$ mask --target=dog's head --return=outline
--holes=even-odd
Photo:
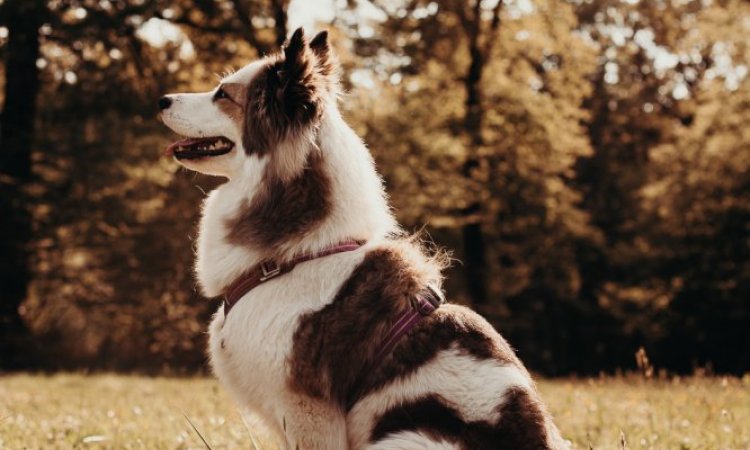
[[[315,134],[326,106],[335,103],[337,84],[337,66],[324,31],[318,34],[308,43],[300,27],[279,52],[265,57],[224,78],[216,88],[210,92],[171,94],[160,99],[161,118],[166,125],[186,138],[170,145],[166,151],[184,166],[199,172],[233,178],[249,164],[266,158],[273,174],[282,179],[289,179],[303,169],[311,149],[315,148]]]

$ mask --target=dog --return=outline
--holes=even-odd
[[[212,370],[234,399],[261,419],[289,450],[404,450],[561,449],[568,448],[539,397],[531,377],[508,344],[483,318],[466,307],[443,302],[440,288],[442,259],[423,250],[418,241],[405,235],[393,217],[370,152],[343,119],[337,107],[339,93],[338,64],[324,30],[309,41],[299,28],[278,52],[262,58],[225,77],[211,92],[170,94],[159,99],[161,121],[186,139],[170,144],[167,152],[188,169],[229,179],[206,197],[200,223],[195,270],[204,295],[226,298],[210,324],[209,352]]]

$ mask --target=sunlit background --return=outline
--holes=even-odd
[[[448,272],[447,291],[453,300],[474,306],[503,332],[532,370],[549,376],[635,370],[639,348],[665,373],[744,373],[750,366],[750,4],[741,1],[497,0],[448,1],[282,0],[0,0],[0,89],[3,106],[0,163],[2,219],[0,277],[3,369],[98,369],[168,373],[205,371],[204,330],[216,303],[198,295],[191,268],[199,202],[219,181],[182,171],[162,150],[174,136],[156,118],[156,101],[162,93],[211,89],[219,75],[277,49],[294,28],[328,29],[342,64],[343,108],[346,118],[369,144],[384,177],[396,215],[408,231],[424,230],[458,260]]]

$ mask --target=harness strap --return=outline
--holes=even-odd
[[[347,401],[347,411],[349,411],[360,398],[367,385],[367,379],[383,362],[388,355],[393,351],[401,339],[425,317],[430,315],[446,302],[442,292],[432,285],[428,285],[415,296],[413,307],[408,310],[395,322],[384,336],[377,351],[370,362],[363,370],[355,383],[352,392]]]
[[[351,240],[342,242],[334,246],[329,247],[319,252],[301,255],[286,262],[278,263],[273,260],[266,260],[256,265],[239,277],[224,290],[224,312],[226,318],[232,308],[246,294],[261,284],[280,275],[286,274],[294,269],[298,264],[319,258],[339,253],[353,251],[358,249],[365,243],[362,241]]]

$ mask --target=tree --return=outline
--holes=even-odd
[[[0,351],[3,355],[0,368],[14,368],[27,363],[28,349],[24,349],[23,340],[27,334],[19,310],[25,299],[30,279],[28,246],[31,236],[31,226],[25,189],[31,178],[31,155],[37,94],[39,87],[39,77],[36,65],[40,48],[38,32],[45,10],[43,0],[9,0],[0,6],[0,22],[8,27],[8,42],[5,50],[6,62],[5,102],[0,120],[0,207],[3,217],[0,227],[0,285],[3,291],[0,307]]]
[[[462,168],[463,175],[467,178],[472,178],[473,173],[480,165],[480,149],[484,145],[483,132],[483,123],[485,107],[482,103],[482,79],[485,74],[487,65],[497,38],[497,31],[500,25],[500,17],[503,1],[498,1],[492,9],[488,19],[483,18],[482,1],[475,0],[466,4],[458,0],[452,4],[460,20],[468,45],[470,60],[464,77],[465,95],[464,129],[469,141],[469,152]],[[468,219],[462,227],[462,232],[467,278],[467,289],[475,304],[480,308],[486,305],[488,300],[487,291],[485,244],[481,222],[474,218],[481,212],[482,205],[479,198],[475,198],[463,211],[463,215]]]
[[[469,55],[468,62],[461,68],[460,76],[464,89],[463,128],[456,130],[466,142],[466,151],[461,173],[470,181],[481,164],[481,149],[484,144],[483,135],[483,122],[486,108],[483,104],[483,77],[500,27],[503,2],[499,1],[489,8],[480,0],[443,2],[440,6],[433,2],[414,1],[396,7],[382,5],[378,2],[374,2],[389,18],[380,26],[385,30],[383,36],[405,36],[418,32],[421,37],[422,43],[412,42],[404,47],[403,52],[416,59],[410,70],[417,70],[420,62],[438,56],[430,45],[425,45],[450,35],[454,40],[453,46],[466,46],[462,50]],[[481,308],[487,304],[487,265],[481,217],[481,202],[479,192],[467,193],[471,198],[461,212],[463,223],[461,227],[466,284],[466,288],[474,305]],[[400,54],[398,40],[384,44],[393,51]],[[440,30],[448,24],[447,29]]]
[[[739,324],[747,315],[736,303],[746,294],[727,285],[742,285],[742,252],[737,252],[743,220],[741,188],[744,177],[733,173],[730,178],[739,184],[726,182],[726,164],[745,164],[728,146],[740,151],[743,140],[733,141],[725,133],[741,116],[744,88],[734,70],[744,71],[742,63],[730,64],[726,61],[747,61],[744,42],[737,37],[748,7],[737,1],[711,5],[699,1],[631,3],[605,0],[575,4],[581,32],[600,47],[601,59],[593,83],[594,91],[586,103],[591,115],[586,128],[595,153],[577,164],[577,183],[585,195],[583,206],[606,238],[602,246],[582,256],[579,262],[584,279],[581,295],[601,305],[615,336],[603,351],[627,355],[626,350],[644,346],[659,363],[685,372],[716,357],[724,370],[737,370],[720,349],[729,342],[748,341]],[[723,192],[733,207],[722,207],[714,203],[714,195]],[[739,91],[731,94],[719,86],[718,78]],[[723,150],[707,154],[712,148]]]
[[[640,256],[648,270],[640,273],[639,284],[651,287],[642,310],[650,319],[647,341],[653,359],[678,370],[688,371],[697,366],[708,366],[719,372],[744,372],[750,363],[748,352],[734,352],[735,348],[750,348],[750,310],[747,305],[750,294],[750,158],[750,80],[747,76],[750,47],[742,35],[743,21],[750,17],[750,6],[741,2],[729,2],[704,8],[696,13],[697,35],[686,37],[683,48],[702,42],[710,64],[699,85],[690,91],[690,121],[674,129],[674,139],[652,148],[646,186],[641,190],[642,206],[641,228],[647,251]],[[634,299],[625,296],[624,300],[632,304]]]

